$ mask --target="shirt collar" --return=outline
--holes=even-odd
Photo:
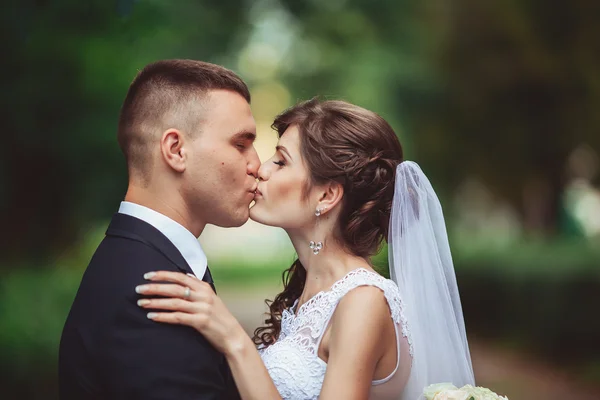
[[[119,213],[131,216],[139,219],[151,225],[168,238],[179,251],[194,273],[199,279],[203,279],[207,266],[207,258],[198,240],[189,230],[170,218],[156,211],[141,205],[125,201],[120,203]]]

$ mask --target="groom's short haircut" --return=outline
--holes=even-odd
[[[149,182],[153,165],[152,154],[153,144],[166,129],[173,128],[181,130],[192,137],[201,130],[203,101],[210,90],[228,90],[239,94],[250,103],[250,94],[247,86],[242,79],[233,72],[221,66],[196,60],[171,59],[173,60],[162,60],[149,64],[139,72],[131,84],[121,109],[118,127],[118,143],[126,159],[129,174],[146,186]]]

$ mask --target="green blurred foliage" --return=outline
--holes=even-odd
[[[2,219],[12,230],[1,242],[1,254],[12,261],[24,257],[38,260],[59,253],[77,236],[86,232],[91,223],[108,217],[126,190],[126,168],[116,142],[116,127],[120,106],[129,85],[138,70],[148,63],[163,58],[192,58],[216,62],[235,48],[238,32],[246,27],[244,3],[240,0],[224,0],[217,2],[180,1],[173,3],[164,1],[58,0],[50,2],[26,1],[2,5],[2,35],[5,45],[1,78],[5,113],[5,142],[3,148],[3,166],[0,170],[2,186]]]

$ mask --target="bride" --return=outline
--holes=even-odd
[[[441,207],[430,183],[417,164],[403,160],[402,148],[391,126],[377,114],[343,101],[322,101],[314,99],[293,106],[279,115],[273,125],[280,137],[275,154],[259,169],[259,182],[250,216],[255,221],[285,229],[299,257],[284,274],[284,290],[270,303],[270,315],[251,340],[207,283],[183,274],[163,271],[146,274],[145,278],[153,282],[146,285],[143,294],[150,297],[139,305],[152,311],[147,316],[157,322],[187,325],[197,330],[225,355],[242,399],[390,399],[417,400],[427,384],[450,382],[459,387],[474,381],[459,295]],[[374,270],[369,260],[378,250],[384,239],[388,242],[391,279],[385,279]]]

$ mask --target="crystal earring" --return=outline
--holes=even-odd
[[[312,249],[314,255],[318,255],[320,251],[323,247],[323,243],[319,241],[319,242],[310,241],[309,245],[310,249]],[[317,208],[315,212],[315,216],[318,218],[325,209]]]
[[[314,241],[310,241],[309,246],[313,251],[313,252],[314,255],[318,255],[320,251],[323,247],[323,243],[321,242],[319,242],[315,243]]]

